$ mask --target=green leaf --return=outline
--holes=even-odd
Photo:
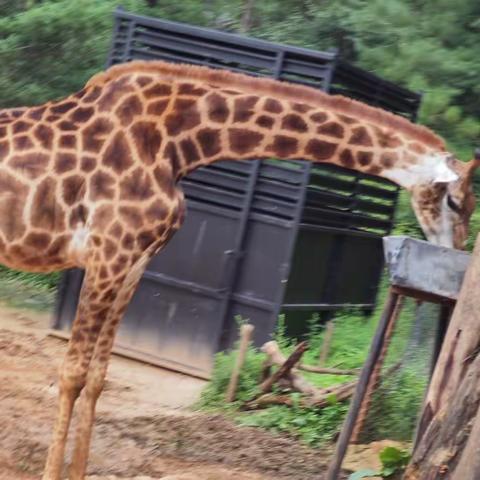
[[[364,469],[351,474],[348,478],[348,480],[359,480],[365,478],[377,476],[380,474],[376,471],[371,469]]]
[[[387,467],[390,466],[401,466],[405,463],[406,459],[406,454],[402,451],[397,448],[393,447],[387,447],[381,451],[379,455],[383,465]]]

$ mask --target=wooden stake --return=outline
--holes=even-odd
[[[321,349],[319,359],[319,367],[324,366],[327,360],[330,350],[331,342],[333,337],[334,329],[334,324],[333,320],[329,320],[326,325],[326,330]]]
[[[243,324],[240,328],[240,342],[237,356],[230,380],[227,390],[226,397],[226,402],[230,403],[234,401],[236,394],[240,372],[243,366],[251,337],[255,326],[248,324]]]

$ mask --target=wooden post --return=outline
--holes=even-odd
[[[478,236],[473,254],[464,279],[460,292],[434,372],[427,394],[417,432],[417,441],[411,461],[404,476],[405,480],[430,479],[474,480],[480,478],[480,463],[478,459],[478,446],[480,442],[480,419],[478,413],[480,405],[480,246],[480,236]]]
[[[248,324],[243,324],[240,328],[240,340],[238,353],[227,390],[226,397],[226,403],[234,402],[238,383],[238,381],[241,369],[244,363],[249,343],[255,326]]]
[[[329,320],[326,325],[326,330],[321,349],[319,359],[319,366],[324,366],[328,357],[330,351],[330,347],[333,336],[334,328],[334,324],[333,320]]]
[[[374,337],[371,346],[369,354],[361,373],[355,393],[352,400],[348,414],[337,442],[336,448],[327,473],[324,480],[337,480],[344,457],[346,453],[351,436],[366,393],[377,361],[381,354],[387,332],[390,324],[394,316],[400,297],[401,296],[390,288],[388,297]]]

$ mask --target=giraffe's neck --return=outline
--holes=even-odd
[[[147,111],[154,111],[159,105],[158,127],[166,130],[163,157],[169,160],[177,180],[199,167],[223,160],[262,159],[268,158],[289,159],[300,159],[333,164],[387,178],[408,189],[421,181],[428,181],[441,175],[448,177],[451,173],[446,166],[444,153],[430,146],[426,146],[414,138],[402,135],[392,130],[328,108],[283,98],[273,93],[261,95],[239,89],[210,85],[198,82],[179,81],[169,84],[156,83],[156,87],[149,86],[148,91],[159,90],[159,96],[152,95]],[[165,99],[164,93],[168,90],[169,98]]]

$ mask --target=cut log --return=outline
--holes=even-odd
[[[480,478],[480,464],[477,447],[480,443],[480,419],[478,414],[480,405],[480,300],[480,236],[478,236],[475,247],[441,351],[427,395],[417,433],[417,441],[411,461],[404,476],[404,480],[428,480],[438,478],[456,480],[472,480]]]
[[[289,374],[291,370],[300,359],[304,352],[308,349],[308,345],[306,341],[299,343],[293,353],[286,360],[280,367],[277,371],[263,382],[260,386],[260,390],[264,393],[269,392],[274,384],[280,379],[285,376]]]
[[[306,397],[302,397],[297,401],[299,406],[311,408],[323,408],[331,404],[333,396],[335,401],[342,402],[350,398],[353,394],[357,382],[354,381],[323,389],[318,389],[314,396]],[[268,407],[274,405],[280,405],[293,406],[295,402],[290,395],[266,393],[253,400],[246,402],[241,408],[245,410],[254,410]]]
[[[340,375],[348,375],[346,376],[359,375],[362,369],[354,369],[346,370],[334,368],[320,367],[313,366],[309,365],[302,364],[298,365],[298,369],[304,371],[321,374]]]
[[[293,368],[292,372],[296,371],[297,369],[313,373],[337,375],[358,375],[362,369],[354,369],[346,370],[335,368],[320,367],[302,364],[300,364]],[[269,341],[262,346],[260,350],[267,354],[268,358],[266,362],[266,366],[277,365],[281,365],[285,362],[286,358],[281,352],[279,347],[276,341]]]
[[[316,392],[316,388],[313,386],[299,374],[297,369],[292,367],[290,371],[282,376],[289,380],[293,389],[297,391],[308,395],[312,395]],[[271,341],[266,343],[261,347],[261,351],[267,354],[267,360],[264,369],[265,373],[267,366],[277,365],[281,366],[285,364],[287,360],[285,356],[281,352],[276,341]]]

